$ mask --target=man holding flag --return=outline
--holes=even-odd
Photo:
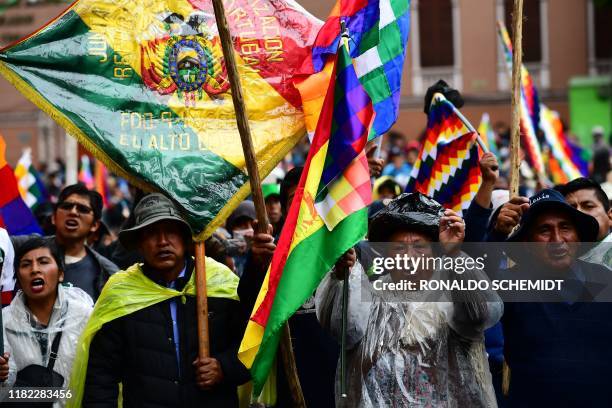
[[[291,201],[288,191],[281,191],[281,196],[286,196],[283,204],[286,209],[288,200],[292,202],[267,275],[264,281],[241,347],[241,360],[251,367],[255,387],[254,395],[258,395],[272,365],[276,346],[267,344],[273,341],[278,342],[278,331],[267,329],[268,335],[261,332],[261,328],[272,319],[279,322],[285,320],[311,296],[320,279],[334,264],[340,256],[366,235],[366,218],[365,207],[371,200],[370,178],[365,149],[368,132],[374,117],[372,105],[358,81],[349,54],[342,45],[338,51],[338,60],[335,67],[335,84],[331,84],[324,105],[308,158],[297,187],[291,186]],[[352,119],[355,129],[360,129],[359,133],[347,132],[342,125]],[[304,259],[316,253],[320,254],[316,262],[309,263],[309,268],[305,271]],[[341,162],[331,162],[334,157],[329,151],[334,149],[344,155]],[[332,201],[329,197],[337,192],[346,193],[357,193],[356,197],[341,196]],[[320,372],[328,383],[320,385],[328,389],[333,377]],[[278,296],[287,297],[287,305],[276,306]],[[328,395],[315,396],[314,391],[312,397],[333,404]],[[255,348],[259,349],[253,362],[249,361]],[[327,215],[325,219],[317,214],[320,210]],[[344,203],[344,207],[335,206],[334,203]],[[358,208],[351,208],[356,199]],[[322,199],[318,199],[317,191],[321,192]],[[325,221],[334,229],[328,230]],[[301,282],[304,278],[309,282],[305,285]],[[325,176],[329,184],[325,184]]]
[[[313,137],[310,151],[267,274],[264,279],[240,349],[239,357],[252,372],[255,396],[259,395],[274,362],[282,325],[313,293],[321,279],[344,253],[364,237],[367,231],[366,207],[371,201],[370,173],[365,148],[367,141],[387,131],[397,118],[402,68],[408,34],[409,2],[399,0],[357,2],[339,1],[318,36],[313,47],[315,74],[299,85],[303,103],[307,128]],[[342,22],[348,30],[350,49],[341,42]],[[313,383],[321,383],[328,378],[327,373],[317,377]],[[311,83],[325,83],[323,87],[311,87]]]
[[[194,262],[189,254],[192,232],[174,204],[162,194],[151,194],[142,199],[135,209],[136,226],[120,232],[120,240],[127,249],[138,249],[144,259],[144,264],[137,264],[111,277],[100,297],[83,335],[79,353],[76,358],[71,383],[75,395],[71,402],[74,407],[116,407],[119,396],[119,382],[122,386],[123,405],[127,407],[200,407],[204,406],[231,407],[238,405],[236,387],[248,380],[249,374],[235,356],[244,325],[240,320],[238,299],[236,291],[238,279],[226,266],[206,257],[211,357],[198,358],[198,339],[194,277]]]

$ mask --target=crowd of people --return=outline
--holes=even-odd
[[[608,382],[612,372],[612,303],[596,302],[588,285],[577,286],[557,302],[504,302],[494,290],[465,297],[453,294],[444,302],[432,302],[418,296],[391,302],[387,294],[371,290],[374,281],[397,282],[407,277],[400,271],[371,276],[367,242],[441,245],[444,257],[466,257],[462,243],[508,242],[508,248],[527,242],[520,254],[488,261],[485,267],[510,276],[529,276],[534,267],[583,283],[606,281],[598,278],[612,272],[612,211],[606,183],[610,178],[610,150],[607,144],[607,168],[601,141],[596,142],[592,178],[580,178],[559,186],[522,185],[520,197],[510,197],[504,172],[505,162],[489,152],[480,159],[482,183],[469,208],[460,215],[419,193],[402,193],[419,152],[419,144],[393,132],[386,137],[381,156],[375,142],[367,148],[375,202],[370,205],[368,237],[341,257],[310,298],[289,320],[297,370],[307,407],[374,407],[607,406],[612,397]],[[270,382],[274,383],[254,402],[241,386],[249,382],[250,374],[237,357],[238,347],[267,271],[302,172],[298,149],[291,166],[277,169],[264,181],[263,190],[269,223],[267,233],[257,233],[254,202],[245,200],[206,242],[210,357],[199,358],[192,231],[173,202],[161,194],[115,193],[118,199],[104,211],[101,195],[79,183],[58,189],[48,211],[39,215],[46,236],[0,236],[3,283],[9,275],[17,282],[11,301],[2,311],[4,353],[0,358],[0,397],[6,397],[11,387],[71,387],[72,399],[57,402],[55,406],[116,407],[119,400],[127,407],[226,407],[253,404],[282,407],[297,405],[280,353]],[[339,353],[343,321],[342,291],[349,284],[347,343],[347,398],[340,396]],[[460,279],[484,279],[492,271],[480,269]],[[586,251],[573,244],[594,243]],[[441,271],[426,270],[430,276]]]

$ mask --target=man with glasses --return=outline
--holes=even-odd
[[[48,239],[53,239],[59,248],[65,263],[64,281],[82,289],[90,295],[95,301],[109,277],[119,269],[116,265],[86,245],[86,240],[90,233],[94,232],[99,228],[103,204],[101,195],[80,183],[65,187],[60,194],[51,219],[55,229],[55,235]],[[13,237],[13,243],[16,248],[29,236],[24,237]]]
[[[87,292],[95,300],[99,295],[104,284],[111,274],[117,271],[118,267],[86,245],[86,240],[90,233],[94,232],[99,228],[103,204],[101,194],[88,189],[82,184],[74,184],[63,189],[58,198],[58,202],[52,217],[52,222],[56,228],[55,241],[64,253],[65,271],[64,279]]]

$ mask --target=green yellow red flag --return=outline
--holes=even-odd
[[[189,222],[202,239],[210,234],[249,193],[248,178],[211,1],[193,0],[78,0],[59,16],[38,31],[0,51],[0,73],[31,101],[48,114],[112,170],[146,190],[158,190],[169,194],[184,210]],[[321,23],[292,0],[225,0],[225,8],[232,35],[260,173],[265,177],[305,133],[300,96],[292,82],[293,76],[311,60],[311,48]]]

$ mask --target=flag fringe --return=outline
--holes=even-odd
[[[194,237],[194,241],[203,241],[210,237],[217,228],[223,224],[223,223],[240,203],[251,194],[250,182],[246,182],[232,197],[219,212],[215,218],[208,224],[204,231]],[[259,170],[261,176],[266,177],[287,154],[295,147],[296,143],[289,143],[281,150],[277,154],[273,155],[271,160],[267,161]],[[298,135],[300,139],[306,134],[305,131],[301,135],[297,133],[290,138],[292,139],[297,138]]]
[[[0,61],[0,72],[15,88],[40,109],[52,118],[57,123],[62,127],[67,130],[69,134],[73,136],[93,155],[98,159],[104,162],[110,170],[126,179],[132,184],[141,189],[147,191],[158,191],[142,180],[134,177],[124,170],[102,150],[89,140],[83,131],[75,125],[61,112],[57,109],[38,92],[24,80],[7,67],[6,63]]]

